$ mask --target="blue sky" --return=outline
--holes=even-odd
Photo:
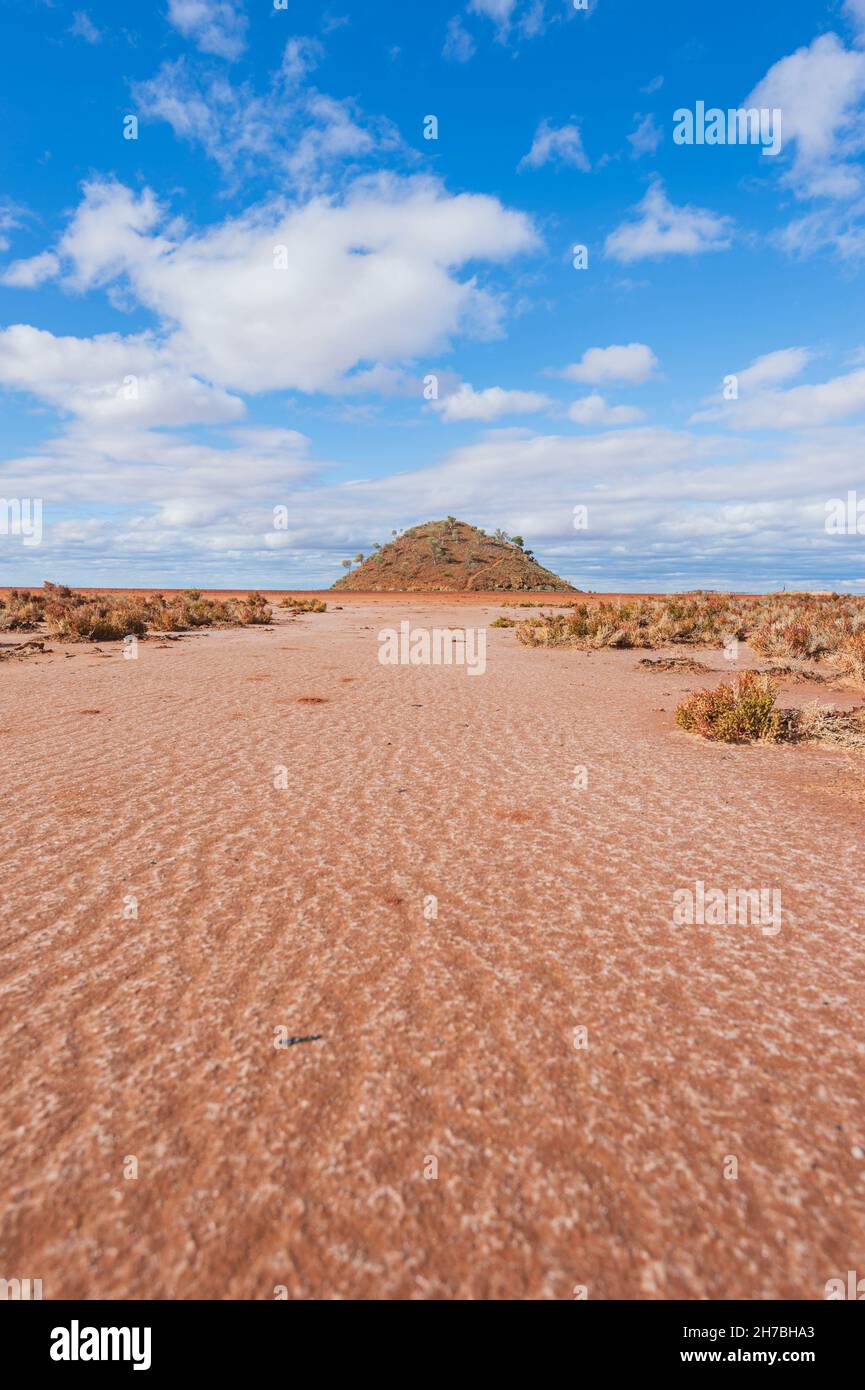
[[[810,587],[865,593],[863,536],[827,534],[825,504],[854,490],[865,505],[865,405],[865,0],[686,7],[608,0],[473,0],[416,5],[350,0],[159,0],[151,7],[2,0],[0,238],[0,496],[11,506],[42,501],[42,540],[0,533],[0,583],[325,586],[342,572],[340,561],[402,527],[445,514],[523,535],[541,560],[581,587],[602,590]],[[764,154],[761,144],[676,144],[674,113],[697,106],[779,110],[780,153]],[[588,527],[574,531],[574,506],[588,507]],[[587,268],[573,266],[576,245],[588,248]]]

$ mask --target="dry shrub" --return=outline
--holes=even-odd
[[[327,611],[327,603],[320,599],[306,599],[286,598],[280,603],[280,608],[289,610],[292,617],[305,613],[318,613]]]
[[[784,728],[784,716],[775,707],[778,685],[768,675],[745,671],[731,683],[724,682],[713,690],[705,689],[694,692],[677,706],[675,717],[677,726],[710,740],[723,742],[774,741],[780,737]]]
[[[843,671],[851,676],[857,681],[865,683],[865,628],[861,628],[846,637],[841,644],[838,655],[838,659]]]
[[[686,596],[667,599],[643,599],[625,603],[573,604],[569,614],[546,615],[527,620],[520,625],[517,636],[525,645],[590,649],[603,647],[648,649],[673,643],[706,644],[733,635],[742,635],[740,617],[729,603],[712,596],[701,598]]]
[[[804,659],[818,657],[826,648],[826,639],[821,630],[800,619],[790,622],[774,619],[751,631],[748,636],[749,645],[761,655],[790,657]]]
[[[50,636],[56,640],[85,641],[118,641],[129,635],[144,636],[147,628],[147,611],[144,603],[129,600],[109,601],[98,599],[77,604],[46,604],[46,622]]]
[[[272,619],[272,611],[260,593],[252,592],[244,599],[215,600],[202,598],[196,591],[187,591],[168,600],[161,598],[147,600],[149,625],[155,630],[162,632],[178,631],[209,627],[260,625],[267,624]]]
[[[703,663],[687,657],[679,657],[661,658],[641,658],[637,667],[663,673],[672,672],[693,674],[710,672],[712,668]]]
[[[0,599],[0,630],[9,631],[33,631],[42,620],[44,603],[41,595],[35,596],[28,591],[20,591],[13,589],[7,599]]]
[[[243,600],[230,600],[228,604],[230,615],[230,620],[243,625],[266,625],[271,621],[272,611],[263,596],[258,591],[253,591]]]
[[[583,604],[575,607],[571,615],[555,614],[526,620],[517,626],[517,638],[525,645],[533,647],[557,647],[587,649],[607,646],[622,647],[647,646],[651,645],[633,618],[629,606],[602,605],[592,606]]]
[[[144,596],[116,595],[83,596],[61,586],[46,584],[41,600],[41,612],[51,637],[61,641],[115,641],[130,635],[144,637],[148,631],[166,633],[207,627],[261,625],[271,621],[272,612],[261,594],[254,592],[242,599],[220,600],[205,600],[197,590],[188,590],[167,600],[160,594]]]
[[[501,601],[501,606],[517,608],[569,608],[578,603],[578,599],[569,600],[564,598],[558,599],[542,600]]]
[[[748,642],[760,655],[801,659],[829,658],[854,678],[865,683],[865,597],[830,594],[786,593],[755,597],[699,592],[662,598],[645,598],[623,603],[575,603],[569,614],[546,614],[524,620],[516,631],[520,641],[529,646],[589,649],[608,646],[650,648],[673,644],[719,646],[732,637]]]

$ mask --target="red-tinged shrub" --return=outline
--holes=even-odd
[[[749,741],[774,741],[782,734],[784,716],[774,707],[778,686],[768,675],[745,671],[732,683],[721,683],[715,690],[704,689],[691,693],[677,708],[675,718],[678,726],[712,741],[732,742]]]

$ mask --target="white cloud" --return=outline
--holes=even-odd
[[[857,41],[865,44],[865,0],[844,0],[844,8],[847,15],[856,32]]]
[[[185,37],[191,39],[202,52],[222,57],[230,61],[238,59],[245,49],[247,20],[241,5],[235,3],[231,0],[169,0],[168,21]]]
[[[168,370],[225,391],[256,393],[272,390],[341,391],[352,388],[353,374],[384,366],[397,367],[443,347],[458,332],[487,336],[499,332],[503,302],[473,274],[460,279],[460,267],[474,262],[506,262],[538,245],[530,220],[505,208],[493,197],[466,194],[451,197],[433,180],[381,178],[359,181],[342,200],[318,198],[298,208],[274,201],[196,234],[167,219],[149,189],[137,195],[118,183],[91,183],[57,250],[64,268],[64,281],[79,291],[107,285],[153,313],[160,328],[150,339],[112,340],[110,351],[116,356],[122,343],[152,353],[144,366],[118,364],[116,373]],[[33,352],[35,381],[44,368],[45,337],[18,338],[16,360]],[[89,380],[86,350],[81,365],[82,380]]]
[[[841,546],[824,532],[825,500],[860,485],[865,429],[835,427],[757,447],[744,441],[639,425],[589,434],[543,435],[524,429],[497,429],[428,467],[351,484],[324,485],[306,439],[289,431],[235,430],[227,447],[217,449],[162,431],[78,427],[39,451],[0,466],[4,495],[38,495],[48,499],[46,537],[37,555],[40,569],[68,582],[158,582],[269,583],[329,583],[340,574],[339,559],[396,526],[408,526],[447,509],[489,528],[499,525],[525,536],[546,563],[588,588],[655,589],[703,586],[732,587],[773,587],[814,576],[824,588],[827,572],[842,586],[862,588],[855,550]],[[96,497],[107,505],[132,503],[121,522],[93,517],[55,523],[52,518],[64,501],[88,508]],[[590,525],[575,543],[572,510],[576,501],[588,504]],[[274,532],[272,508],[287,506],[290,530]]]
[[[632,157],[638,158],[645,154],[651,154],[656,151],[663,139],[663,134],[653,115],[649,114],[641,118],[634,116],[640,121],[635,129],[627,138],[632,147]]]
[[[86,11],[75,11],[69,31],[75,36],[84,39],[87,43],[94,45],[100,42],[103,36]]]
[[[178,434],[138,427],[134,421],[104,420],[74,423],[63,436],[51,440],[38,451],[1,466],[2,486],[12,496],[12,489],[31,488],[52,509],[68,503],[133,507],[93,539],[96,556],[107,546],[159,555],[196,548],[220,551],[223,564],[227,547],[245,549],[264,545],[261,533],[272,527],[273,505],[284,502],[322,466],[312,458],[308,438],[293,430],[233,429],[225,446],[217,448]]]
[[[55,277],[59,270],[60,263],[58,258],[53,252],[47,251],[30,258],[21,259],[10,264],[0,275],[0,282],[10,287],[25,288],[33,288]]]
[[[605,348],[594,347],[585,351],[579,363],[568,366],[556,374],[565,379],[592,385],[616,383],[641,384],[651,377],[659,365],[656,356],[647,345],[634,342],[627,345],[615,345]]]
[[[473,39],[463,25],[459,16],[449,19],[443,51],[443,55],[447,60],[462,63],[468,62],[476,51]]]
[[[0,332],[0,384],[26,392],[52,405],[59,413],[97,424],[116,422],[130,428],[155,425],[177,426],[201,422],[213,424],[239,420],[245,412],[243,401],[178,369],[151,334],[125,338],[117,334],[106,334],[87,339],[56,336],[28,325],[16,324]]]
[[[440,401],[436,407],[442,419],[447,422],[478,421],[490,422],[508,414],[533,413],[547,408],[551,403],[549,397],[538,393],[504,389],[498,386],[476,391],[469,383],[462,383],[457,390]]]
[[[789,177],[800,196],[853,197],[863,186],[861,171],[847,161],[864,149],[862,103],[865,87],[865,53],[848,50],[834,33],[825,34],[777,62],[748,96],[744,105],[780,109],[783,148],[796,147]]]
[[[593,393],[573,403],[569,409],[568,416],[574,422],[581,425],[594,427],[621,426],[637,423],[644,418],[644,414],[639,408],[621,405],[617,406],[610,406],[604,397],[598,393]]]
[[[289,82],[299,82],[318,65],[324,54],[324,48],[318,40],[309,37],[295,36],[287,41],[283,54],[281,69],[283,75]]]
[[[746,394],[741,389],[741,379],[749,377],[747,372],[740,376],[739,398],[694,415],[693,421],[720,421],[737,430],[808,431],[865,414],[865,370],[850,372],[818,384],[797,386],[786,390],[771,389],[772,375],[760,374],[758,359],[757,373],[750,381],[751,390]]]
[[[544,35],[551,21],[548,19],[545,0],[533,0],[522,16],[519,25],[519,31],[522,36],[529,39]]]
[[[495,22],[501,28],[507,28],[516,5],[516,0],[470,0],[469,9],[475,13],[486,16]]]
[[[579,14],[585,17],[596,8],[596,0],[591,0],[590,6],[584,11],[576,11],[571,0],[469,0],[467,12],[489,19],[495,26],[495,39],[503,45],[513,38],[529,40],[545,35],[552,26],[566,19],[574,19]]]
[[[801,374],[812,358],[812,352],[806,348],[798,347],[773,351],[758,358],[746,369],[736,374],[740,396],[790,379]]]
[[[730,245],[732,230],[731,219],[697,207],[677,206],[670,202],[660,181],[654,181],[635,210],[639,216],[625,221],[607,236],[604,255],[625,264],[648,258],[676,255],[690,255],[726,249]]]
[[[705,407],[691,416],[691,423],[721,420],[732,423],[730,402],[726,395],[729,386],[734,382],[738,400],[759,398],[764,403],[764,394],[768,389],[799,376],[813,358],[812,350],[802,347],[776,350],[756,358],[749,367],[730,374],[716,391],[704,403]],[[737,423],[742,418],[737,416]]]
[[[550,162],[560,162],[587,172],[592,168],[583,147],[581,134],[578,126],[571,124],[558,128],[552,127],[547,120],[543,120],[537,128],[531,148],[518,165],[519,170],[539,168]]]
[[[167,121],[178,138],[200,146],[232,183],[272,169],[279,174],[281,186],[288,178],[297,193],[304,194],[334,182],[338,170],[373,157],[406,153],[395,127],[386,119],[367,119],[352,101],[335,99],[302,83],[321,51],[316,41],[299,39],[288,42],[281,65],[266,93],[260,95],[248,82],[233,84],[223,76],[201,71],[183,58],[164,64],[154,78],[134,85],[133,92],[142,118]]]
[[[84,185],[84,197],[58,247],[64,260],[72,265],[69,281],[75,289],[87,289],[105,284],[122,275],[129,265],[147,256],[157,259],[170,249],[171,242],[158,236],[155,230],[162,218],[162,212],[153,192],[147,188],[139,195],[119,183],[95,180]]]
[[[835,204],[828,208],[820,208],[787,224],[775,237],[777,244],[790,255],[803,258],[822,250],[830,250],[846,261],[857,261],[865,255],[865,197],[847,206],[841,207]]]
[[[11,242],[5,233],[21,226],[22,222],[23,210],[10,200],[0,198],[0,252],[7,250]]]

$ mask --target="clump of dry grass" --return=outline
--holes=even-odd
[[[33,631],[42,619],[42,605],[39,598],[34,597],[29,591],[13,589],[7,599],[0,598],[0,631]]]
[[[785,621],[783,617],[772,617],[748,634],[749,645],[759,654],[772,657],[789,657],[801,659],[817,659],[832,647],[832,635],[818,622],[810,622],[804,618],[797,618],[792,621]]]
[[[846,748],[865,749],[865,708],[844,711],[814,702],[793,713],[795,734],[800,738],[827,742]]]
[[[327,611],[327,603],[320,599],[308,599],[286,598],[279,604],[280,608],[289,610],[291,616],[297,616],[304,613],[318,613]]]
[[[768,675],[745,671],[731,683],[723,682],[713,690],[705,689],[694,692],[683,700],[676,709],[675,720],[679,727],[713,741],[730,742],[762,741],[771,742],[781,737],[784,727],[784,715],[774,707],[778,686]]]
[[[694,674],[710,672],[712,668],[701,662],[685,657],[662,658],[641,658],[638,664],[640,668],[663,673],[673,672]]]
[[[860,682],[865,683],[865,628],[860,628],[845,637],[840,646],[838,653],[838,660],[844,672]]]

